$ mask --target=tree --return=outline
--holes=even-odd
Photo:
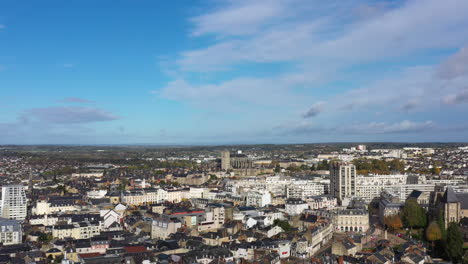
[[[426,230],[426,239],[429,241],[431,241],[432,247],[433,249],[434,247],[434,242],[443,238],[441,229],[440,228],[436,221],[432,221],[429,225]]]
[[[277,173],[281,172],[281,168],[279,164],[276,164],[274,171],[276,173]]]
[[[401,229],[403,226],[403,224],[399,215],[391,215],[384,218],[384,223],[391,231],[395,231]]]
[[[405,205],[402,212],[402,218],[403,222],[406,227],[417,228],[422,228],[426,227],[427,222],[427,218],[425,210],[418,204],[416,200],[412,199],[408,199],[405,203]]]
[[[329,170],[329,164],[327,160],[322,160],[322,162],[318,163],[316,168],[318,169],[316,170]]]
[[[285,232],[289,231],[291,228],[291,226],[288,221],[285,221],[277,219],[275,220],[274,221],[274,225],[277,226],[281,227]]]
[[[461,262],[463,258],[463,240],[462,235],[457,224],[453,222],[451,222],[448,227],[447,232],[447,236],[445,246],[446,244],[446,252],[448,256],[453,263],[461,263]]]

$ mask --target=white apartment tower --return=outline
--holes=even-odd
[[[336,198],[341,201],[345,198],[350,198],[356,195],[356,169],[354,165],[350,163],[345,163],[333,162],[330,166],[330,189],[332,196]]]
[[[23,185],[6,185],[2,187],[2,198],[0,202],[0,216],[4,218],[9,219],[24,220],[27,215],[27,200],[25,190]]]

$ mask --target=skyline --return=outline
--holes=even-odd
[[[3,1],[0,8],[0,144],[75,144],[124,145],[128,144],[183,145],[334,142],[467,142],[468,66],[468,17],[463,10],[468,10],[468,1],[457,0],[391,1],[339,1],[263,0],[237,1],[221,0],[191,1],[189,5],[164,1],[51,1]]]

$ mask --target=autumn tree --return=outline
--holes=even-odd
[[[406,227],[417,228],[423,228],[426,226],[427,222],[427,218],[425,210],[418,204],[416,200],[412,199],[408,199],[405,203],[405,205],[403,208],[402,214],[402,218],[403,222]]]
[[[436,221],[432,221],[429,225],[426,230],[426,239],[432,243],[432,248],[434,248],[434,242],[443,238],[441,229],[440,228]]]
[[[448,227],[447,230],[447,236],[445,245],[446,247],[446,252],[448,256],[453,263],[461,263],[461,262],[463,258],[463,240],[462,235],[457,224],[453,222],[451,222]]]
[[[403,224],[399,215],[392,215],[384,218],[384,223],[391,231],[395,231],[401,229],[403,226]]]

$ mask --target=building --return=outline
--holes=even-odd
[[[292,198],[305,199],[312,196],[322,195],[326,192],[325,191],[324,185],[319,183],[315,181],[305,180],[301,180],[299,181],[295,181],[294,184],[286,185],[286,197],[288,198]]]
[[[401,201],[399,196],[394,194],[387,190],[384,190],[381,194],[379,204],[379,220],[383,225],[386,217],[399,214],[404,205],[405,204]]]
[[[228,151],[223,151],[221,154],[221,166],[222,170],[228,171],[227,170],[231,169],[230,156],[230,152]]]
[[[461,218],[461,203],[457,196],[451,187],[448,187],[445,192],[443,196],[441,201],[442,203],[442,207],[444,218],[444,220],[446,228],[448,227],[449,223],[454,222],[458,224]]]
[[[2,187],[2,199],[0,202],[0,212],[1,217],[8,219],[24,220],[27,215],[27,200],[25,191],[24,186],[20,185],[7,185]]]
[[[384,188],[391,186],[399,186],[406,185],[407,181],[407,175],[403,174],[392,174],[390,175],[372,175],[366,176],[360,175],[356,177],[356,197],[362,198],[367,202],[369,202],[376,198],[379,198],[381,193]]]
[[[40,200],[36,201],[36,205],[32,209],[32,214],[35,215],[47,215],[66,212],[79,211],[79,210],[78,206],[76,206],[73,200],[69,200],[63,199],[65,200]]]
[[[220,204],[213,203],[208,205],[207,204],[205,215],[205,220],[200,222],[198,226],[198,231],[200,232],[204,232],[218,229],[223,227],[223,225],[225,221],[225,210],[224,206]]]
[[[334,227],[337,232],[366,232],[369,228],[369,216],[367,211],[363,209],[346,209],[338,211],[334,219]]]
[[[17,220],[0,218],[0,243],[4,245],[9,245],[18,244],[22,243],[22,227],[19,221]]]
[[[58,225],[53,227],[52,236],[55,238],[63,239],[68,237],[76,239],[87,239],[96,236],[100,235],[101,229],[102,224],[97,221],[85,221],[77,223]]]
[[[267,191],[255,191],[247,193],[246,198],[246,206],[264,207],[270,204],[271,204],[272,197],[270,193]]]
[[[243,170],[248,169],[252,169],[253,167],[253,162],[244,154],[240,151],[239,150],[237,154],[232,154],[228,151],[223,151],[221,154],[221,166],[222,170],[241,169]]]
[[[304,210],[309,209],[309,205],[304,201],[300,199],[295,198],[291,198],[287,200],[285,206],[286,213],[292,216],[295,215],[300,215]]]
[[[356,168],[353,164],[349,163],[341,163],[333,162],[330,167],[330,190],[332,195],[340,201],[341,201],[345,198],[353,198],[356,194]]]
[[[178,229],[182,227],[182,223],[181,222],[177,220],[172,220],[163,218],[159,218],[152,221],[151,232],[151,238],[154,239],[168,239],[171,234],[176,233]]]

